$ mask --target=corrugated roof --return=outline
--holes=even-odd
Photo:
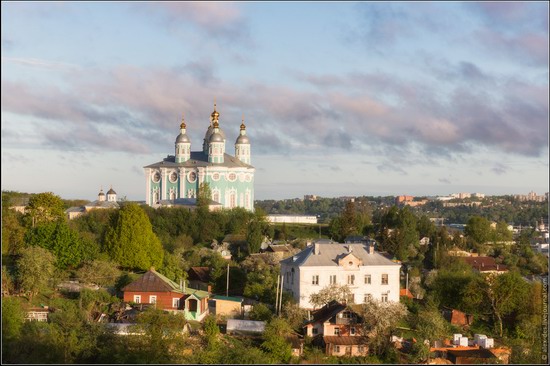
[[[133,282],[124,287],[121,291],[130,291],[153,292],[178,292],[183,294],[178,284],[152,269]]]
[[[367,251],[366,244],[322,243],[324,244],[317,244],[319,247],[319,254],[314,254],[315,243],[293,256],[283,260],[279,263],[302,266],[338,266],[338,260],[343,257],[349,254],[348,247],[352,249],[351,253],[362,261],[364,266],[389,265],[400,265],[387,258],[376,251],[370,255]]]
[[[489,271],[501,271],[503,272],[508,270],[507,266],[502,264],[497,264],[494,257],[484,257],[478,256],[476,257],[461,257],[462,261],[463,260],[473,268],[480,272]]]
[[[216,295],[212,297],[212,299],[217,300],[221,300],[238,302],[242,303],[243,302],[243,298],[238,297],[226,296],[218,295]]]

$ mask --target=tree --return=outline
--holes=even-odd
[[[44,248],[38,247],[30,247],[22,250],[21,255],[17,262],[17,276],[20,288],[29,293],[31,299],[36,294],[41,290],[47,287],[51,283],[54,273],[56,259],[54,255]]]
[[[2,193],[2,254],[11,254],[9,255],[17,254],[24,245],[25,228],[22,224],[22,214],[10,208],[11,203],[8,195]]]
[[[481,303],[488,305],[498,326],[499,336],[503,337],[503,317],[510,314],[519,308],[525,298],[527,298],[530,290],[528,285],[518,273],[514,271],[498,275],[489,275],[484,278],[484,281],[478,281],[473,284],[474,287],[471,292],[479,291],[483,296]]]
[[[264,213],[259,210],[257,210],[253,218],[249,223],[246,238],[248,246],[249,253],[251,254],[259,252],[263,238],[269,234],[270,226],[267,221],[265,213]]]
[[[64,204],[61,198],[51,192],[47,192],[45,193],[41,193],[31,196],[25,210],[30,226],[34,227],[36,225],[40,223],[62,220],[64,219]]]
[[[143,209],[136,204],[131,203],[120,209],[106,233],[104,245],[104,250],[109,254],[111,258],[122,266],[129,268],[135,268],[147,270],[152,266],[158,268],[162,267],[164,251],[159,240],[153,232],[151,224]]]
[[[97,253],[93,253],[94,246],[88,242],[79,237],[78,233],[70,228],[65,221],[59,221],[55,222],[45,223],[36,226],[27,232],[26,241],[29,245],[39,246],[49,250],[57,257],[57,267],[63,269],[70,267],[76,267],[84,260],[89,259]]]
[[[78,270],[76,274],[81,283],[95,284],[99,286],[114,286],[121,273],[113,262],[98,260],[86,261]]]
[[[478,216],[472,216],[468,221],[466,226],[464,232],[470,243],[470,246],[474,248],[480,248],[490,239],[491,235],[491,229],[490,222],[486,218]]]
[[[2,299],[2,341],[5,346],[7,342],[13,342],[19,338],[24,321],[25,315],[23,309],[22,309],[20,300],[18,298],[10,297],[6,297]]]
[[[285,338],[285,336],[291,333],[292,329],[284,319],[280,318],[273,318],[267,325],[263,335],[264,341],[261,346],[272,358],[274,363],[288,363],[288,362],[292,356],[292,348]]]
[[[351,297],[352,293],[348,285],[342,285],[332,284],[334,285],[329,285],[320,290],[318,293],[311,294],[309,301],[314,307],[321,307],[327,304],[332,301],[336,301],[342,303],[346,303]]]
[[[204,334],[206,342],[208,348],[215,348],[219,343],[219,336],[220,332],[216,321],[216,317],[213,315],[208,315],[205,319],[203,324]]]
[[[369,350],[378,355],[384,354],[390,346],[390,336],[392,331],[397,325],[407,314],[406,308],[402,303],[388,302],[381,302],[377,300],[369,299],[366,302],[360,305],[360,313],[362,333],[366,338],[369,346]]]

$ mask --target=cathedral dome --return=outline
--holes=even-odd
[[[209,138],[209,142],[223,142],[224,140],[224,136],[222,136],[222,134],[218,132],[214,132],[216,133],[212,133]]]
[[[103,190],[101,190],[98,195],[99,196],[105,196],[105,193],[104,195]]]
[[[175,140],[176,145],[178,143],[190,143],[190,140],[187,134],[182,134],[180,133],[177,137],[176,142]]]
[[[116,193],[111,187],[110,190],[106,193],[109,194],[116,194]]]
[[[214,134],[214,128],[211,126],[209,126],[206,132],[204,140],[205,139],[206,141],[210,141],[211,136]],[[225,134],[221,128],[218,128],[218,132],[222,137],[223,140],[227,139],[226,138]]]
[[[247,135],[239,135],[236,141],[236,144],[250,144],[250,143],[249,139]]]

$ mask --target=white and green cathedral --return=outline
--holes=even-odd
[[[191,151],[191,141],[186,132],[186,125],[183,119],[180,128],[180,132],[175,141],[175,155],[169,155],[161,161],[144,167],[146,182],[146,203],[152,207],[182,205],[193,205],[196,201],[199,188],[203,183],[208,183],[211,193],[212,205],[224,208],[242,207],[248,210],[253,211],[254,193],[254,176],[255,168],[250,165],[251,161],[250,141],[246,133],[246,127],[243,120],[240,126],[240,132],[235,142],[235,157],[226,153],[226,135],[219,125],[219,114],[214,103],[214,110],[210,117],[210,122],[203,141],[202,151]]]

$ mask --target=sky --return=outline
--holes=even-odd
[[[226,152],[232,154],[243,116],[251,142],[251,160],[255,169],[255,199],[302,198],[306,193],[324,197],[409,195],[430,196],[464,192],[498,195],[549,192],[549,27],[547,2],[13,2],[1,1],[1,189],[32,193],[52,192],[66,199],[97,199],[98,190],[111,188],[128,200],[145,200],[145,167],[172,154],[183,114],[194,151],[199,150],[216,102],[220,125],[227,137]]]

